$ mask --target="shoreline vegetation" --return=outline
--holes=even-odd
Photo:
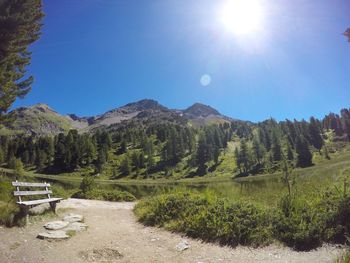
[[[298,251],[308,251],[319,247],[324,243],[340,244],[345,245],[348,241],[350,233],[350,197],[348,192],[328,191],[316,194],[310,198],[293,194],[280,196],[277,206],[270,206],[255,202],[240,200],[235,201],[217,197],[209,192],[202,194],[179,192],[147,198],[140,201],[136,206],[134,211],[139,221],[148,226],[164,227],[168,230],[185,234],[191,237],[201,239],[208,242],[216,242],[234,247],[238,245],[257,247],[268,245],[277,241]]]

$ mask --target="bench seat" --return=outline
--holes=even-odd
[[[29,201],[15,202],[18,204],[24,206],[28,206],[37,205],[45,203],[58,202],[61,200],[63,200],[63,198],[46,198],[48,199],[33,200]]]

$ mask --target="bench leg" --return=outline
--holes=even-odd
[[[50,202],[50,206],[53,212],[56,214],[56,202]]]

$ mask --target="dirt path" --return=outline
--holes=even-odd
[[[145,227],[137,223],[132,211],[134,203],[122,203],[69,199],[59,204],[59,214],[63,212],[64,208],[71,208],[72,212],[84,215],[89,228],[86,232],[78,233],[68,240],[51,242],[37,239],[36,235],[42,231],[43,222],[31,223],[25,229],[14,228],[8,229],[0,227],[0,262],[4,263],[11,262],[40,262],[61,263],[72,262],[76,263],[83,262],[191,262],[195,263],[204,262],[284,262],[333,262],[344,250],[330,246],[325,246],[317,250],[305,253],[299,253],[283,247],[279,247],[275,245],[259,249],[252,249],[240,247],[234,249],[205,243],[165,231],[157,228]],[[190,248],[181,252],[176,251],[176,245],[183,240],[188,240]]]

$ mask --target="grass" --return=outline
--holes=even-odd
[[[336,260],[335,263],[350,263],[350,250],[348,250],[348,251],[343,254],[345,255],[343,255]]]
[[[275,240],[284,244],[296,250],[306,251],[317,248],[325,242],[340,244],[345,244],[350,232],[350,194],[343,192],[329,191],[312,195],[307,198],[296,195],[283,195],[279,197],[277,206],[264,205],[259,202],[255,202],[240,200],[229,200],[225,198],[220,198],[213,192],[200,193],[178,192],[160,195],[142,200],[135,207],[134,211],[139,221],[147,225],[164,227],[169,230],[183,233],[191,237],[199,238],[205,241],[218,242],[224,245],[236,246],[238,245],[261,246],[269,244]]]

